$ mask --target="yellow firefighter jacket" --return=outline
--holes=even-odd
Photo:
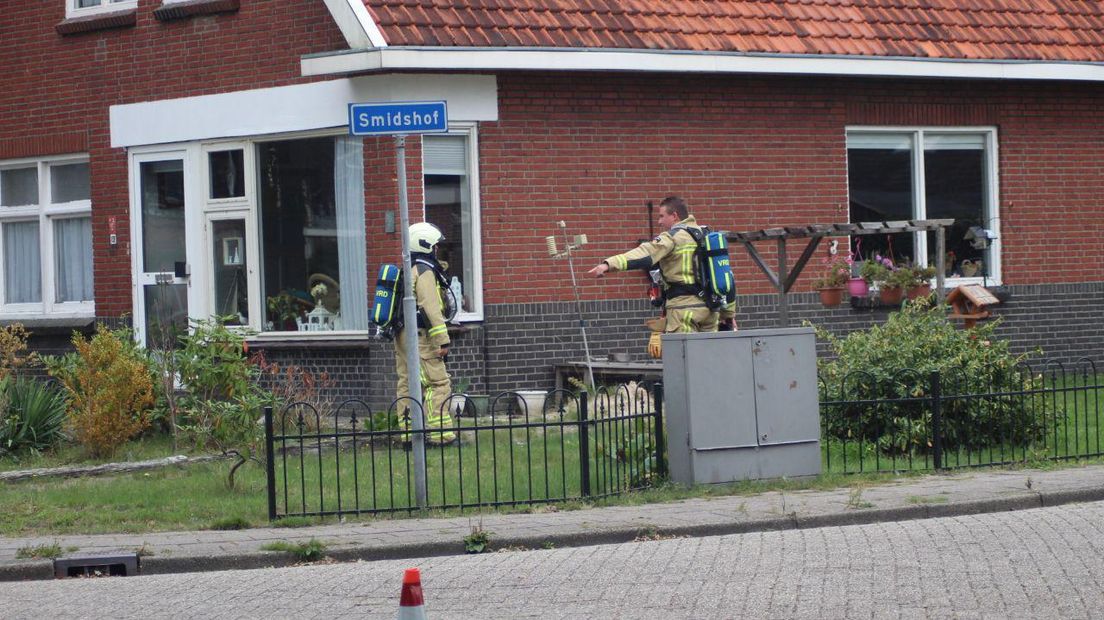
[[[414,292],[416,304],[419,310],[418,327],[426,329],[426,335],[429,343],[438,347],[445,346],[450,344],[444,312],[445,305],[442,291],[436,276],[431,267],[419,261],[415,261],[413,268],[415,276]],[[441,269],[448,269],[443,264]]]
[[[610,272],[623,271],[633,269],[652,269],[657,264],[661,272],[666,294],[679,285],[700,285],[695,278],[695,253],[697,245],[692,235],[679,227],[700,228],[692,214],[678,223],[671,231],[664,231],[652,240],[644,243],[627,252],[610,257],[604,261],[609,267]],[[695,295],[667,295],[665,309],[676,309],[706,307],[705,303]],[[725,300],[725,305],[719,309],[720,319],[724,320],[735,316],[736,307],[734,298]]]

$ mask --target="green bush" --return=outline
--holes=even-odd
[[[39,451],[52,447],[63,438],[63,426],[66,419],[66,402],[61,393],[45,384],[29,379],[7,379],[0,383],[0,454],[30,450]]]
[[[946,307],[920,300],[906,303],[900,312],[892,313],[884,324],[840,338],[817,327],[818,337],[827,341],[836,359],[818,361],[822,401],[871,401],[864,403],[828,406],[823,418],[826,435],[843,440],[872,442],[885,453],[900,454],[926,453],[931,447],[931,414],[930,401],[884,402],[889,399],[930,397],[930,373],[939,372],[945,395],[1016,392],[1037,387],[1039,382],[1022,363],[1027,356],[1011,354],[1008,341],[997,340],[993,334],[999,318],[965,331],[948,320]],[[953,398],[942,400],[943,446],[947,450],[975,448],[1002,444],[1023,445],[1038,437],[1043,427],[1045,414],[1030,406],[1030,401],[1012,396],[993,395],[982,398]]]
[[[228,485],[234,487],[234,472],[247,460],[255,460],[263,443],[263,426],[258,423],[263,405],[272,399],[257,384],[259,369],[246,357],[243,333],[228,328],[221,319],[195,321],[191,332],[181,337],[181,346],[176,352],[176,367],[186,392],[179,402],[183,418],[181,428],[192,436],[198,446],[216,449],[224,453],[238,455],[239,461],[230,470]]]

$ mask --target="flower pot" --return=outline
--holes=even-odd
[[[537,418],[543,415],[544,404],[547,394],[547,390],[518,390],[516,393],[518,397],[517,409],[518,415],[530,418]]]
[[[884,284],[880,291],[880,298],[882,303],[889,305],[893,305],[900,304],[904,296],[904,291],[899,287],[885,287]]]
[[[907,299],[914,300],[928,297],[931,293],[931,286],[928,284],[923,284],[921,285],[909,288],[906,293]]]
[[[824,307],[832,308],[840,306],[842,302],[843,293],[844,289],[841,287],[835,287],[833,288],[823,288],[818,290],[821,302]]]
[[[853,297],[866,297],[869,293],[868,283],[863,278],[857,277],[852,277],[848,283],[848,292]]]

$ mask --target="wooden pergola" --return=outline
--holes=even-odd
[[[930,220],[915,220],[813,225],[801,227],[784,227],[764,229],[743,233],[726,233],[730,242],[737,241],[742,244],[755,264],[762,270],[778,293],[779,327],[789,327],[789,314],[787,295],[824,237],[844,237],[883,234],[908,233],[934,231],[936,238],[936,292],[941,302],[944,296],[945,252],[945,228],[953,224],[954,219],[934,219]],[[774,241],[777,249],[777,271],[770,268],[753,243],[758,241]],[[787,242],[795,239],[807,239],[806,245],[792,269],[787,266]]]

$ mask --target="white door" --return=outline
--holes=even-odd
[[[148,347],[159,347],[188,325],[189,308],[193,305],[188,258],[188,220],[192,218],[187,207],[190,197],[186,190],[190,174],[186,150],[134,154],[131,164],[133,246],[132,251],[133,271],[136,275],[134,291],[134,328],[139,341]]]

